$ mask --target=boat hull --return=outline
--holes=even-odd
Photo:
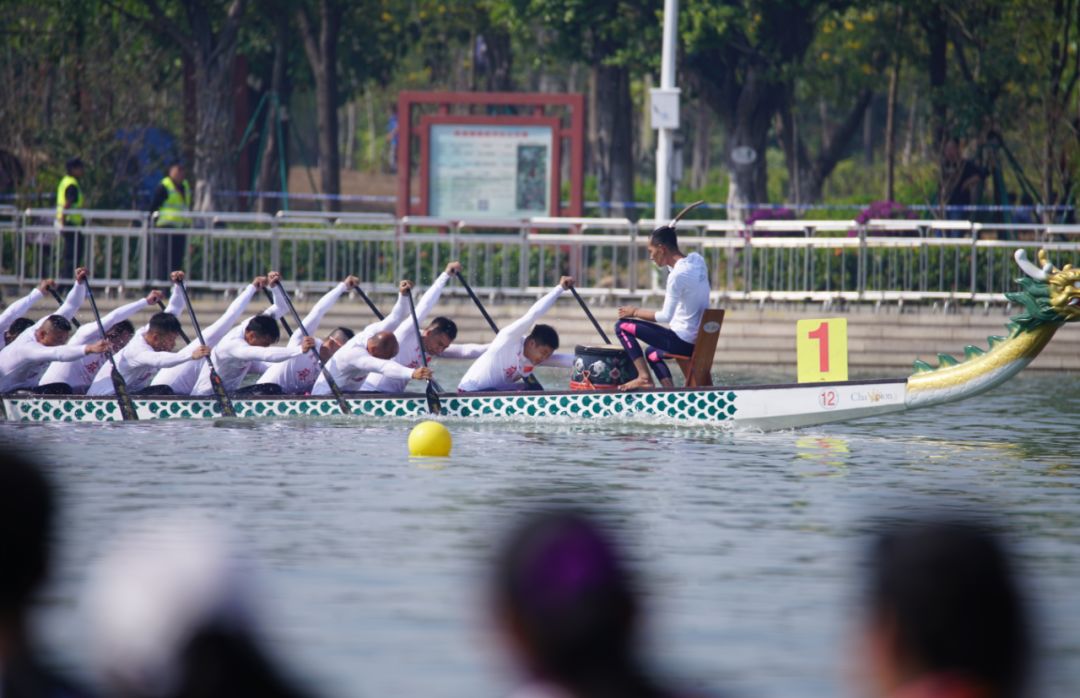
[[[443,413],[449,417],[471,417],[603,419],[651,419],[691,424],[734,423],[768,430],[800,427],[904,411],[905,379],[814,384],[717,387],[710,388],[657,390],[627,393],[589,391],[450,394],[442,396]],[[3,399],[9,421],[34,422],[107,422],[123,420],[115,398],[68,396],[30,397],[10,396]],[[341,417],[337,402],[332,398],[289,396],[233,399],[238,418]],[[215,419],[221,416],[213,397],[136,397],[134,401],[140,420],[181,419]],[[348,399],[354,416],[382,418],[421,418],[429,415],[423,394],[353,396]]]

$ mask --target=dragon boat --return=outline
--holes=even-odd
[[[663,389],[621,393],[607,390],[533,391],[493,393],[442,394],[442,414],[450,418],[493,417],[533,419],[638,418],[690,424],[735,424],[770,430],[802,427],[883,415],[965,399],[1001,385],[1026,367],[1043,349],[1062,325],[1080,319],[1080,269],[1067,264],[1060,270],[1047,261],[1045,251],[1039,251],[1039,267],[1027,260],[1022,249],[1014,256],[1025,277],[1018,280],[1020,290],[1005,295],[1024,309],[1007,324],[1007,335],[988,338],[988,349],[966,346],[963,359],[940,353],[937,366],[916,360],[913,374],[906,378],[781,385],[750,385]],[[28,422],[109,422],[123,419],[116,398],[65,396],[5,396],[2,401],[8,420]],[[341,410],[333,397],[288,396],[234,399],[237,418],[341,417]],[[362,395],[348,398],[353,417],[417,419],[429,415],[425,395],[419,393]],[[139,420],[221,418],[219,409],[213,397],[134,397]]]

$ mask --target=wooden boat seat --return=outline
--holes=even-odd
[[[723,309],[710,309],[705,310],[702,316],[693,350],[691,356],[684,356],[666,353],[664,357],[674,359],[679,366],[683,373],[686,387],[699,387],[712,385],[711,371],[719,335],[725,313]]]

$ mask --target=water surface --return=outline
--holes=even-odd
[[[87,674],[86,634],[77,600],[88,569],[114,534],[172,507],[197,507],[233,528],[242,546],[260,566],[270,646],[296,672],[327,696],[496,696],[510,689],[515,679],[489,623],[484,601],[486,562],[497,537],[523,512],[551,502],[587,505],[621,528],[648,589],[650,653],[658,666],[694,686],[725,695],[774,697],[851,695],[847,673],[854,641],[857,562],[869,521],[907,511],[915,504],[941,500],[998,515],[1014,533],[1038,616],[1043,695],[1071,695],[1080,684],[1080,466],[1077,439],[1080,418],[1080,375],[1024,375],[983,398],[882,419],[776,433],[622,422],[449,420],[456,444],[451,459],[409,459],[405,441],[412,422],[375,420],[169,422],[103,425],[4,425],[0,435],[44,456],[64,493],[59,565],[42,614],[42,629],[57,658],[79,674]]]

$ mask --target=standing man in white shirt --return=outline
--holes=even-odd
[[[408,314],[407,294],[411,293],[412,281],[402,280],[399,284],[399,296],[392,310],[384,319],[369,325],[357,336],[353,338],[329,360],[326,368],[344,393],[359,393],[369,375],[375,373],[406,381],[413,379],[429,379],[433,373],[426,367],[410,369],[392,360],[399,350],[397,338],[391,330],[401,324]],[[324,376],[320,372],[312,389],[313,395],[330,395],[332,392]]]
[[[22,320],[24,315],[55,285],[52,279],[43,279],[28,295],[15,301],[6,307],[0,315],[0,349],[7,345],[23,330],[32,325],[32,322],[24,320],[21,328],[12,335],[8,332],[13,329],[17,321]]]
[[[271,365],[258,380],[259,385],[278,385],[284,394],[297,395],[308,394],[321,374],[319,363],[311,352],[307,352],[302,355]],[[325,315],[341,297],[359,284],[358,277],[350,275],[320,299],[303,319],[303,327],[314,337]],[[315,337],[315,346],[319,354],[319,358],[323,364],[329,362],[336,352],[353,338],[354,334],[349,328],[339,327],[330,332],[323,341]],[[304,332],[298,326],[289,338],[288,346],[298,346],[304,338]]]
[[[255,368],[265,372],[265,364],[284,361],[307,352],[315,346],[314,338],[305,336],[297,346],[271,347],[281,338],[277,322],[272,318],[265,315],[254,316],[243,328],[235,328],[217,346],[211,354],[212,361],[227,393],[243,396],[268,395],[281,395],[280,386],[264,386],[257,384],[241,389],[241,385],[248,372]],[[202,369],[192,395],[210,395],[214,391],[210,379],[210,368],[208,363]]]
[[[461,392],[518,390],[523,388],[522,380],[531,375],[535,367],[539,364],[572,367],[575,356],[555,353],[559,346],[559,334],[548,324],[533,324],[553,306],[559,297],[573,285],[573,277],[563,276],[556,287],[533,305],[521,318],[498,332],[495,339],[487,349],[468,370],[458,386]]]
[[[457,335],[457,325],[449,318],[440,316],[433,319],[421,333],[425,353],[428,361],[437,356],[458,359],[475,359],[487,349],[488,344],[470,344],[451,346]],[[399,346],[394,361],[412,370],[423,367],[420,344],[411,317],[399,324],[393,332]],[[422,322],[427,314],[434,308],[449,279],[460,271],[463,265],[455,261],[448,264],[445,270],[419,300],[416,305],[417,322]],[[390,376],[386,373],[371,373],[361,387],[361,391],[375,391],[385,393],[400,393],[405,391],[409,381],[403,378]]]
[[[638,377],[619,386],[620,391],[653,387],[654,383],[649,371],[650,365],[664,387],[673,387],[672,375],[664,361],[665,355],[691,356],[702,315],[708,307],[710,292],[707,267],[704,259],[697,253],[686,255],[679,249],[675,227],[663,226],[652,231],[648,245],[650,259],[659,266],[669,268],[663,309],[658,312],[631,306],[619,307],[615,330],[616,335],[637,368]],[[649,343],[643,355],[638,340]],[[669,323],[669,329],[655,323]]]
[[[103,340],[84,346],[65,346],[72,330],[70,321],[85,297],[86,269],[78,268],[75,274],[76,282],[57,314],[43,318],[21,334],[9,345],[0,350],[0,393],[7,393],[19,390],[34,390],[41,376],[53,361],[75,361],[88,354],[99,354],[108,350],[108,342]]]

